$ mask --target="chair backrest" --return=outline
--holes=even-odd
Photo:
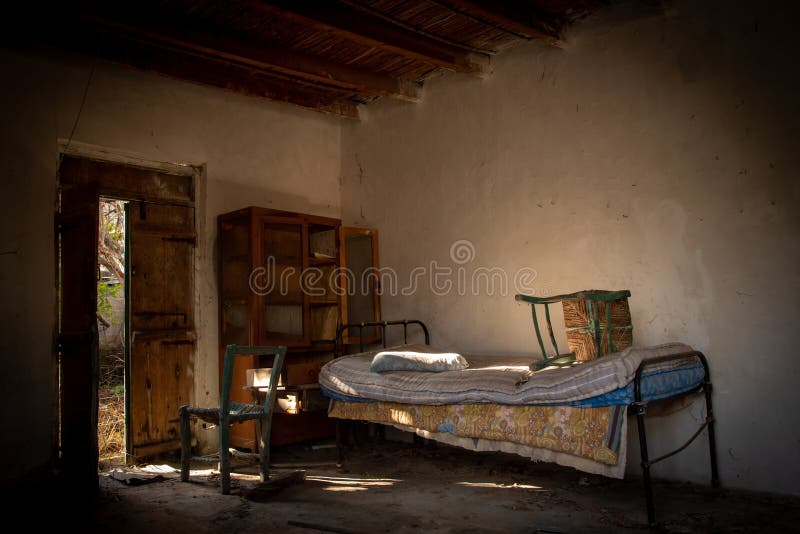
[[[584,290],[576,293],[546,297],[537,297],[519,294],[515,295],[516,300],[531,304],[533,324],[539,346],[542,352],[543,360],[533,364],[531,368],[539,368],[551,364],[569,364],[575,360],[585,361],[626,348],[632,343],[632,328],[627,300],[631,295],[629,290],[608,291],[604,290]],[[564,354],[559,352],[551,320],[549,304],[562,303],[564,310],[565,324],[568,343],[573,352]],[[555,354],[551,357],[547,354],[540,329],[536,309],[536,305],[543,305],[547,329]],[[625,313],[614,313],[611,308],[621,310]],[[577,309],[584,313],[573,313]],[[615,344],[614,334],[618,337]]]
[[[264,410],[265,414],[274,403],[279,377],[282,371],[287,348],[283,346],[257,346],[235,345],[227,345],[224,358],[220,406],[222,415],[230,412],[230,395],[235,357],[240,356],[249,356],[274,355],[273,363],[270,374],[269,391],[265,397]]]

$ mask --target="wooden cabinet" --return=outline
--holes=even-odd
[[[301,387],[305,399],[314,394],[313,389],[320,367],[332,358],[333,343],[338,325],[345,321],[380,321],[377,233],[373,230],[342,227],[339,219],[253,207],[221,215],[218,219],[220,331],[220,370],[225,347],[229,344],[284,345],[288,347],[283,383],[288,392]],[[302,407],[294,413],[276,413],[273,420],[272,443],[279,444],[331,436],[334,428],[323,410]],[[247,369],[272,366],[270,360],[254,357],[239,359],[234,370],[232,400],[252,403],[251,391],[245,389]],[[254,424],[242,424],[232,427],[232,446],[254,450],[258,448]],[[306,406],[320,407],[319,401]],[[358,342],[357,337],[346,342]]]

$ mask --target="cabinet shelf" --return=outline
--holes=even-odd
[[[308,303],[312,306],[334,306],[338,305],[338,300],[335,298],[311,298]]]
[[[303,306],[303,299],[301,295],[294,294],[292,295],[282,295],[279,293],[274,294],[268,294],[263,297],[265,306]]]
[[[265,260],[269,259],[274,265],[282,267],[295,267],[302,266],[302,256],[276,256],[268,254],[265,254]]]
[[[339,259],[335,258],[316,258],[309,256],[308,262],[310,266],[317,266],[334,265],[338,264]]]
[[[225,297],[224,296],[221,301],[223,304],[247,304],[249,301],[249,295],[237,294],[228,293]]]

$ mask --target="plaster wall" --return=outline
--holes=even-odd
[[[565,293],[583,289],[630,289],[635,343],[645,345],[681,340],[708,354],[714,381],[721,475],[724,486],[800,494],[800,417],[796,411],[800,336],[795,324],[800,313],[800,213],[797,56],[790,16],[770,3],[726,3],[680,1],[646,9],[630,2],[575,25],[561,49],[532,44],[498,56],[489,79],[444,78],[426,83],[423,102],[415,106],[382,102],[370,107],[366,122],[343,126],[343,222],[379,228],[382,265],[396,271],[401,289],[416,277],[418,287],[407,296],[384,285],[383,316],[388,319],[419,318],[430,323],[436,345],[469,353],[539,354],[527,305],[514,303],[515,289],[538,295]],[[651,420],[649,442],[656,455],[683,443],[703,415],[701,402],[668,417]],[[655,467],[655,476],[708,482],[707,447],[701,439],[683,453]],[[508,290],[475,288],[470,283],[477,269],[495,267],[507,273]],[[639,473],[635,432],[631,430],[629,473]],[[432,284],[430,274],[439,269],[439,279]]]
[[[1,440],[0,479],[3,483],[44,474],[51,459],[52,417],[55,404],[52,348],[55,304],[53,216],[59,139],[72,139],[73,146],[87,144],[138,159],[198,165],[199,171],[196,207],[199,241],[195,265],[198,343],[194,369],[196,405],[214,405],[218,401],[216,272],[214,250],[217,214],[251,205],[267,206],[339,217],[340,123],[323,115],[72,56],[38,55],[1,51],[0,58],[7,82],[0,89],[5,114],[0,132],[0,369],[0,387],[7,405],[0,413],[0,426],[14,438]],[[200,433],[202,443],[213,446],[213,433]],[[85,90],[85,103],[78,117]]]

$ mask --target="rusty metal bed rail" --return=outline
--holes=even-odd
[[[719,487],[719,482],[713,409],[711,396],[712,390],[709,367],[705,355],[697,350],[684,353],[659,357],[644,361],[638,366],[634,379],[634,402],[628,406],[628,412],[636,415],[641,457],[641,464],[645,493],[648,518],[648,522],[651,527],[656,526],[654,500],[650,470],[651,466],[680,452],[686,448],[707,428],[708,435],[711,470],[711,487]],[[704,393],[706,408],[706,417],[697,430],[683,445],[672,451],[661,455],[654,459],[650,459],[646,435],[645,416],[648,405],[662,402],[682,397],[700,391]],[[655,364],[670,361],[678,360],[693,356],[698,357],[704,369],[703,381],[694,389],[651,402],[644,401],[642,397],[642,377],[646,368]]]
[[[408,325],[418,325],[424,333],[425,341],[425,345],[430,345],[430,335],[427,327],[421,320],[399,320],[395,321],[366,322],[356,323],[351,323],[339,326],[337,330],[334,346],[334,358],[338,357],[340,348],[344,346],[342,339],[344,333],[358,328],[359,352],[364,352],[364,341],[363,332],[364,328],[372,328],[377,327],[381,328],[381,338],[383,347],[386,348],[386,329],[390,326],[403,326],[403,344],[407,343],[408,337]]]

